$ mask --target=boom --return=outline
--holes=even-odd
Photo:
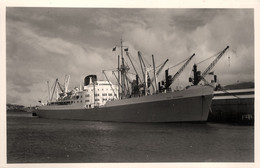
[[[140,51],[138,51],[138,55],[140,63],[143,76],[145,89],[145,93],[146,93],[148,88],[150,87],[148,86],[152,85],[153,89],[154,88],[153,84],[149,81],[147,81],[151,79],[150,78],[149,71],[152,69],[148,67],[148,69],[146,66],[143,59]]]
[[[158,70],[156,73],[157,77],[159,74],[162,70],[168,61],[168,59],[167,59]]]
[[[211,69],[212,71],[212,69],[223,55],[229,47],[228,45],[216,58],[206,69],[202,74],[200,80],[199,79],[199,83],[201,79],[205,77],[208,73]]]
[[[67,92],[68,92],[68,88],[70,79],[70,75],[65,75],[64,86],[64,91]]]
[[[107,76],[104,70],[103,71],[103,75],[104,73],[105,77],[107,80],[111,88],[111,89],[114,93],[114,96],[115,94],[117,98],[117,95],[114,90],[112,86],[110,81],[109,81]]]
[[[139,59],[142,72],[144,81],[145,81],[145,70],[143,69],[147,69],[146,68],[145,64],[142,58],[141,52],[139,50],[138,52],[138,57]]]
[[[190,56],[183,66],[179,69],[171,79],[170,81],[169,79],[169,86],[168,87],[178,78],[183,71],[184,69],[189,63],[195,55],[195,53],[191,56]]]
[[[158,76],[168,61],[168,58],[161,66],[156,73],[156,76]],[[151,84],[155,79],[155,78],[154,76],[151,80]]]
[[[139,75],[130,57],[128,51],[126,51],[126,54],[130,61],[133,68],[134,68],[136,75],[138,75],[139,78]],[[139,79],[141,80],[140,77]]]
[[[64,89],[58,81],[57,82],[59,87],[62,92],[64,92]]]
[[[51,97],[50,101],[52,101],[54,93],[56,88],[56,84],[58,83],[58,77],[55,82],[55,83]]]

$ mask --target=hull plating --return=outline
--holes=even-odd
[[[46,108],[42,107],[37,111],[37,115],[44,118],[65,119],[83,120],[96,121],[105,121],[128,122],[178,122],[201,121],[205,121],[207,120],[213,96],[213,90],[207,87],[206,89],[200,86],[195,89],[191,89],[190,91],[182,91],[174,93],[168,94],[160,94],[153,96],[142,97],[138,99],[133,98],[124,100],[119,100],[112,102],[108,102],[106,106],[98,108],[86,109],[82,108],[80,109],[74,108],[66,109],[62,107],[54,108]]]

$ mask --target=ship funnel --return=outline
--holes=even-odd
[[[90,79],[92,79],[92,83],[93,82],[97,81],[97,76],[95,75],[89,75],[85,77],[84,80],[84,86],[86,86],[90,84]]]

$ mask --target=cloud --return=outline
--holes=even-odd
[[[202,53],[208,53],[207,56],[210,56],[224,49],[228,44],[230,47],[228,51],[214,68],[216,72],[219,72],[219,77],[224,84],[228,84],[237,80],[236,74],[239,73],[241,77],[245,79],[245,81],[250,81],[254,80],[254,76],[246,74],[253,74],[254,60],[254,41],[253,10],[234,10],[222,11],[217,15],[209,22],[204,26],[199,28],[194,32],[192,36],[196,39],[198,39],[198,43],[204,45],[204,48],[200,48]],[[229,61],[231,62],[230,70],[227,70],[227,66]],[[232,55],[231,59],[228,61],[228,55]],[[243,74],[247,77],[244,78],[242,74]],[[246,62],[246,65],[243,64]]]
[[[58,29],[59,29],[70,34],[80,34],[80,30],[81,32],[80,28],[77,27],[72,25],[73,26],[64,26],[60,25],[59,27],[58,25]]]
[[[10,95],[12,94],[7,94],[7,104],[17,104],[21,103],[21,97],[16,95],[17,96]]]
[[[13,90],[17,91],[19,93],[27,93],[31,91],[28,87],[18,86],[20,87],[13,88]]]
[[[119,44],[122,37],[125,45],[128,47],[134,63],[140,73],[139,61],[137,55],[137,51],[141,51],[145,60],[151,64],[151,54],[155,56],[156,66],[168,59],[169,57],[169,61],[165,68],[174,65],[196,53],[195,57],[179,78],[178,83],[188,84],[188,77],[190,76],[193,63],[197,63],[222,50],[228,45],[231,46],[229,50],[214,68],[214,69],[223,85],[232,83],[240,78],[240,81],[254,81],[254,18],[252,9],[128,9],[66,8],[7,8],[7,82],[9,94],[19,95],[23,97],[23,101],[28,103],[32,98],[37,99],[42,95],[46,96],[46,81],[53,81],[57,78],[62,81],[65,74],[71,74],[71,87],[83,82],[83,78],[89,74],[97,74],[99,79],[103,79],[102,70],[117,68],[117,57],[121,51],[112,52],[112,47]],[[210,63],[211,60],[198,66],[202,72]],[[171,69],[172,76],[180,67]],[[111,72],[106,72],[109,77],[114,78]],[[125,57],[127,64],[131,67],[129,60]],[[163,71],[162,73],[160,79],[164,78]],[[114,83],[116,79],[112,79]]]
[[[111,65],[116,65],[116,57],[111,60],[111,55],[107,55],[108,51],[106,48],[94,47],[85,44],[81,45],[78,45],[72,41],[68,41],[64,39],[55,37],[44,36],[31,27],[31,25],[23,22],[13,20],[8,22],[7,27],[8,31],[7,36],[7,78],[8,90],[16,91],[18,93],[25,94],[22,96],[31,97],[27,93],[34,89],[38,83],[44,83],[48,80],[53,80],[56,78],[61,78],[60,81],[63,81],[63,77],[65,74],[69,74],[74,77],[75,81],[83,80],[81,79],[90,73],[98,74],[101,78],[101,68],[111,68]],[[80,82],[72,82],[72,84],[77,84]],[[109,51],[111,54],[111,47]]]
[[[169,23],[170,26],[175,27],[180,30],[186,32],[193,31],[200,27],[202,27],[204,26],[214,18],[220,11],[215,9],[191,9],[193,10],[187,9],[177,9],[172,11],[172,15],[171,20]]]

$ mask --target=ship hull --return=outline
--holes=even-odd
[[[60,106],[55,108],[53,107],[40,107],[37,112],[37,116],[45,118],[62,119],[84,120],[93,121],[103,121],[126,122],[182,122],[201,121],[205,121],[207,120],[213,96],[213,89],[207,86],[196,86],[198,87],[188,90],[169,93],[163,93],[151,96],[147,96],[136,98],[112,101],[107,103],[106,106],[95,108],[86,109],[84,108],[80,109],[74,108],[65,108]]]

